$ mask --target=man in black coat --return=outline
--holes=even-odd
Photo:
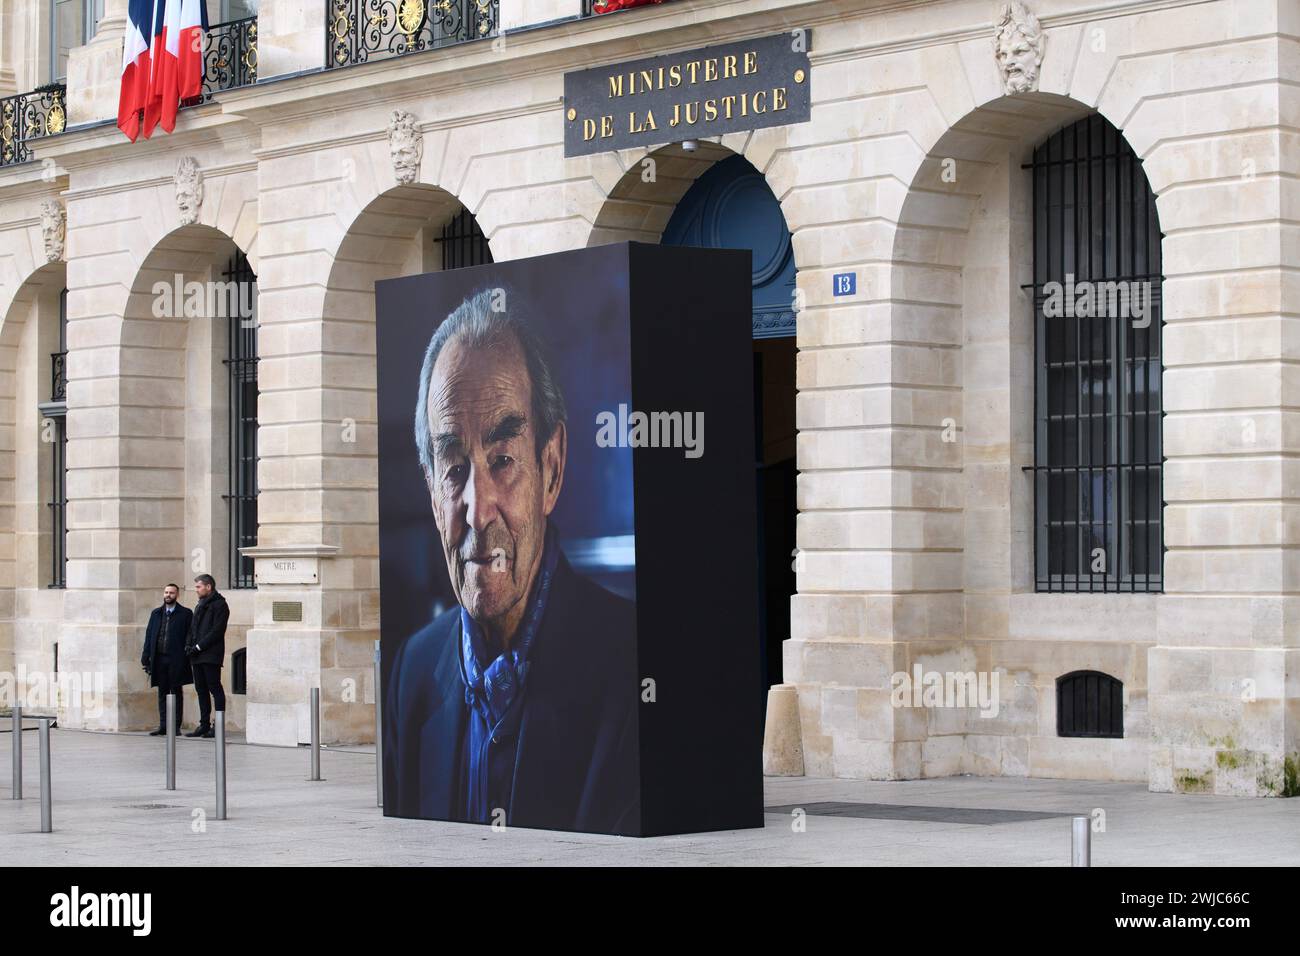
[[[141,661],[142,665],[150,677],[150,684],[158,689],[159,727],[150,734],[156,736],[166,734],[166,696],[173,691],[176,695],[175,724],[178,733],[182,722],[182,687],[192,681],[190,662],[185,652],[192,616],[191,610],[178,604],[179,587],[172,582],[164,587],[162,605],[152,611],[147,627]]]
[[[186,652],[192,666],[195,688],[200,706],[200,723],[187,737],[214,737],[215,733],[210,721],[210,710],[213,703],[217,711],[225,711],[225,696],[220,680],[220,672],[224,659],[226,630],[229,618],[229,607],[223,596],[216,591],[214,578],[208,574],[200,574],[194,579],[196,593],[199,599],[194,609],[191,626],[186,643]]]
[[[557,530],[549,521],[562,487],[568,440],[563,397],[532,332],[511,313],[494,310],[490,291],[468,299],[439,326],[426,349],[415,412],[416,443],[453,589],[459,604],[405,640],[391,665],[385,702],[386,814],[609,833],[640,832],[636,710],[640,700],[635,655],[635,606],[574,571],[560,549]]]

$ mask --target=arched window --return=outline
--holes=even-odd
[[[1153,194],[1139,160],[1117,129],[1095,114],[1061,130],[1036,149],[1033,160],[1034,294],[1036,325],[1035,450],[1034,472],[1036,589],[1040,591],[1152,592],[1162,590],[1163,538],[1162,532],[1161,237]]]
[[[1057,725],[1058,737],[1096,737],[1123,738],[1123,683],[1115,678],[1097,671],[1075,671],[1057,679]]]
[[[241,554],[239,548],[256,546],[258,528],[257,495],[258,380],[257,365],[256,277],[245,255],[237,249],[222,276],[230,293],[228,356],[225,360],[229,378],[229,480],[227,493],[229,540],[229,588],[251,588],[255,586],[253,559]]]
[[[443,227],[440,239],[442,258],[442,270],[493,263],[493,259],[485,236],[472,213],[467,208],[463,208]]]

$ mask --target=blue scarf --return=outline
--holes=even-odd
[[[462,643],[461,670],[466,689],[466,703],[471,709],[468,738],[468,815],[471,820],[486,821],[491,810],[489,765],[485,750],[489,742],[504,732],[513,734],[522,713],[513,705],[522,698],[529,668],[529,656],[544,615],[560,550],[554,528],[548,524],[536,588],[511,648],[490,658],[493,650],[483,635],[483,631],[465,608],[461,608]]]

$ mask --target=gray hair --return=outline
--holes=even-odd
[[[567,420],[564,397],[548,363],[543,345],[527,324],[516,314],[493,309],[494,294],[499,290],[486,289],[469,297],[450,313],[434,332],[426,349],[421,370],[414,424],[414,435],[420,463],[426,474],[432,472],[432,440],[428,418],[428,399],[433,370],[443,347],[454,341],[463,341],[469,348],[494,348],[513,336],[524,354],[531,387],[532,422],[538,460],[547,441],[551,438],[559,424]]]

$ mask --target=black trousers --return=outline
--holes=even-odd
[[[158,686],[159,722],[159,728],[166,731],[166,700],[168,693],[175,691],[176,699],[175,722],[178,732],[183,720],[183,698],[181,686],[172,687],[161,682]]]
[[[209,701],[209,694],[217,711],[225,711],[225,695],[220,680],[220,664],[206,664],[194,663],[192,667],[195,689],[197,693],[200,711],[199,726],[206,728],[210,727],[210,715],[211,705]]]

